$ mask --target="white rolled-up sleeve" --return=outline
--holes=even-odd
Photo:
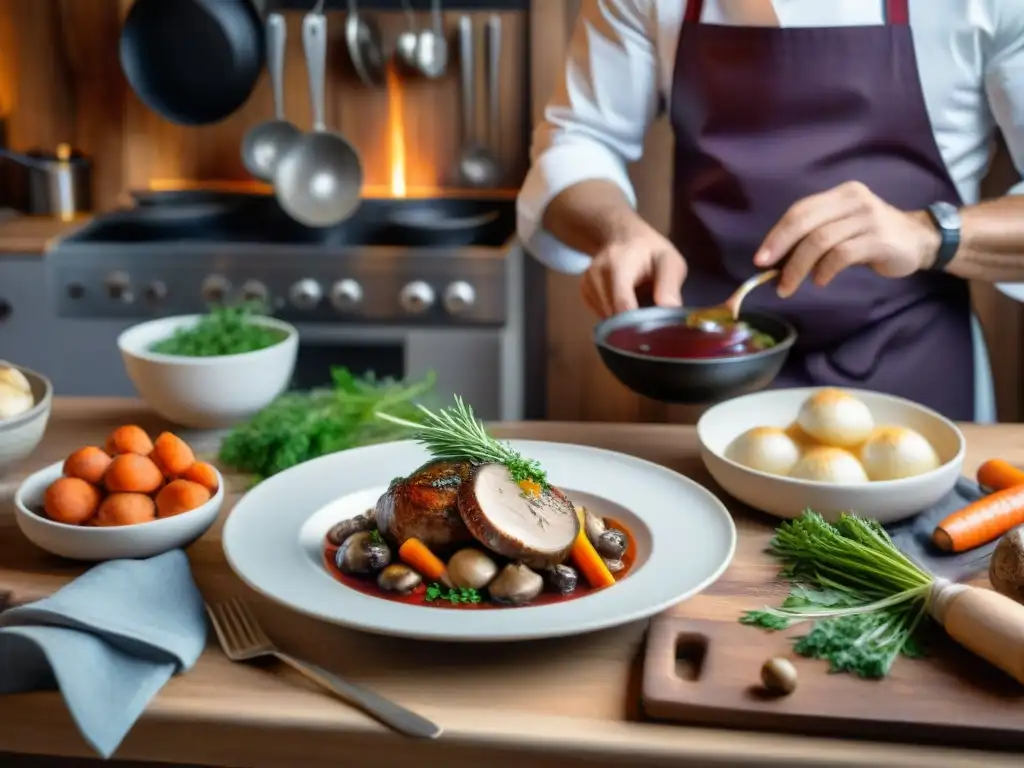
[[[575,274],[586,270],[591,258],[563,244],[542,226],[544,211],[552,199],[566,189],[582,181],[600,179],[616,183],[634,206],[637,199],[626,166],[641,157],[645,135],[658,110],[659,95],[651,0],[583,0],[571,39],[563,73],[532,137],[531,166],[517,200],[518,235],[528,252],[553,269]]]
[[[996,122],[1005,139],[1012,160],[1019,174],[1024,173],[1024,0],[990,0],[992,7],[993,32],[985,41],[985,86],[989,104]],[[1017,195],[1024,194],[1024,180],[1011,188],[1009,194]]]

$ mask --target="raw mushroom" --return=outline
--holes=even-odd
[[[480,590],[484,588],[494,579],[498,572],[498,567],[492,559],[478,549],[467,548],[456,552],[449,560],[447,566],[447,572],[452,585],[459,588]]]
[[[526,603],[536,598],[543,590],[544,580],[540,575],[521,563],[507,565],[490,584],[488,591],[492,599],[501,602],[517,605]]]
[[[598,552],[605,558],[618,559],[624,554],[628,543],[625,533],[617,529],[608,527],[605,521],[584,508],[585,528],[588,539]]]
[[[336,554],[336,565],[343,573],[352,574],[365,574],[379,571],[388,565],[391,560],[391,551],[387,545],[370,531],[360,531],[351,535],[341,544]]]
[[[377,584],[384,590],[407,594],[417,587],[422,582],[422,577],[415,571],[402,564],[392,564],[384,568],[378,575]]]
[[[344,541],[357,532],[368,531],[373,528],[374,520],[370,514],[363,514],[340,521],[330,528],[327,534],[327,539],[329,543],[335,546],[340,546]]]
[[[574,592],[578,584],[578,575],[575,569],[570,566],[560,564],[545,570],[545,574],[548,584],[554,589],[561,594],[566,595]]]
[[[1024,603],[1024,527],[1017,527],[1005,534],[1000,540],[992,554],[989,567],[989,580],[996,591],[1018,602]]]
[[[620,572],[624,569],[625,565],[621,559],[606,558],[603,558],[605,564],[609,571],[613,574]]]
[[[791,694],[797,688],[797,671],[792,662],[785,658],[779,657],[774,657],[765,662],[761,670],[761,679],[766,690],[772,694],[785,695]]]

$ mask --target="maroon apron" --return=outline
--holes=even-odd
[[[962,204],[936,145],[920,85],[906,0],[887,0],[885,25],[829,28],[738,27],[700,23],[703,0],[690,0],[680,34],[671,101],[671,117],[676,139],[672,239],[688,261],[689,271],[682,294],[688,305],[718,304],[756,270],[752,258],[768,231],[796,200],[857,179],[885,201],[902,210],[920,210],[939,200]],[[745,307],[782,314],[798,328],[799,338],[775,387],[821,385],[864,388],[911,398],[959,421],[974,419],[974,363],[968,283],[943,273],[921,272],[902,279],[883,278],[864,266],[846,269],[824,289],[807,280],[791,298],[781,300],[769,286],[748,296]]]

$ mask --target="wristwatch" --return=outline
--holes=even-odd
[[[934,263],[930,269],[936,271],[944,271],[959,249],[961,237],[961,217],[957,207],[945,201],[940,201],[929,205],[927,209],[938,229],[941,237],[941,243]]]

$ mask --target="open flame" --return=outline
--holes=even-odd
[[[400,78],[392,65],[387,68],[387,87],[389,116],[388,121],[390,157],[390,193],[393,198],[405,198],[407,194],[407,171],[405,137],[403,96]]]

